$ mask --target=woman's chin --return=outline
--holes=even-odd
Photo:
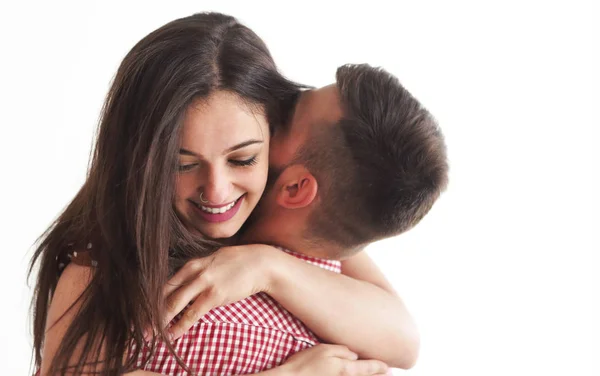
[[[214,240],[225,240],[231,238],[237,234],[241,226],[235,226],[232,224],[225,225],[221,224],[219,225],[200,226],[195,229],[199,232],[206,238]]]

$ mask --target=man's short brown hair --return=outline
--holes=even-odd
[[[359,248],[375,240],[399,234],[413,227],[426,215],[447,184],[448,168],[444,138],[434,118],[400,83],[397,78],[382,69],[364,65],[346,65],[337,69],[336,78],[343,116],[337,124],[323,127],[312,127],[313,132],[295,159],[297,163],[303,163],[319,182],[319,205],[311,215],[305,236],[308,240],[332,242],[348,250]]]

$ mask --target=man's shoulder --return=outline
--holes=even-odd
[[[214,308],[205,315],[193,326],[197,329],[188,331],[188,335],[194,332],[200,333],[210,331],[212,327],[217,327],[227,332],[233,332],[244,333],[250,330],[259,333],[262,337],[269,336],[290,336],[296,339],[314,344],[318,342],[316,337],[304,324],[269,295],[262,292],[233,303]]]
[[[341,273],[341,262],[338,260],[328,259],[316,257],[299,252],[295,250],[291,250],[278,246],[274,247],[297,258],[305,261],[311,264],[336,273]]]

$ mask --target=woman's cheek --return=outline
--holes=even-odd
[[[176,194],[179,199],[186,199],[192,196],[197,191],[199,186],[194,177],[192,173],[186,174],[181,174],[177,177],[176,186]]]

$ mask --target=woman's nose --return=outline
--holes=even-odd
[[[203,197],[205,201],[208,200],[208,203],[214,205],[219,205],[227,203],[229,199],[232,199],[231,195],[232,191],[232,184],[229,178],[225,172],[213,169],[209,174],[207,182],[203,188]]]

